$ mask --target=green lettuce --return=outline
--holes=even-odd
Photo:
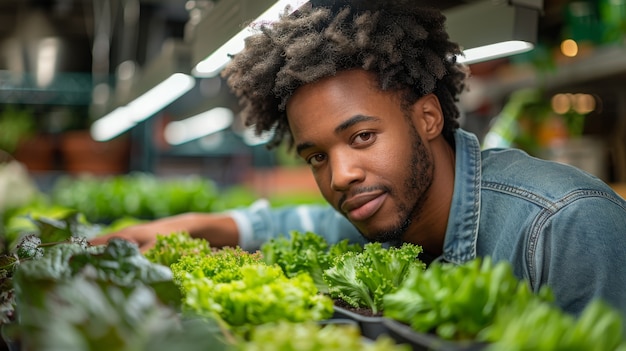
[[[212,250],[208,241],[200,238],[193,238],[185,231],[172,233],[168,235],[157,234],[156,245],[144,253],[145,257],[152,262],[164,265],[168,267],[177,262],[182,256],[203,256],[210,255]]]
[[[362,253],[350,251],[336,257],[332,266],[323,272],[323,279],[327,283],[331,297],[341,299],[353,307],[368,307],[376,314],[383,309],[383,296],[395,292],[411,272],[424,270],[426,266],[418,257],[422,250],[421,246],[405,243],[399,247],[384,248],[381,243],[369,243],[364,246]]]
[[[512,304],[524,306],[534,299],[549,301],[553,298],[549,289],[544,289],[536,296],[531,290],[528,282],[518,280],[513,273],[510,263],[503,260],[494,264],[490,258],[473,260],[461,265],[434,261],[425,271],[413,271],[397,291],[384,297],[384,316],[406,323],[418,332],[432,332],[445,339],[454,340],[474,340],[479,332],[492,323],[499,312]]]
[[[243,278],[241,269],[243,265],[261,263],[262,259],[260,253],[250,253],[238,247],[225,247],[221,249],[213,251],[206,255],[187,255],[183,256],[175,263],[171,265],[175,281],[179,283],[185,280],[207,278],[215,282],[229,282],[233,280],[239,280]]]
[[[332,266],[334,258],[346,252],[358,252],[362,251],[362,246],[357,244],[349,244],[346,239],[335,244],[331,245],[322,237],[312,232],[307,232],[303,233],[296,231],[291,231],[289,237],[283,236],[273,238],[266,242],[261,247],[264,261],[268,264],[278,264],[283,270],[287,276],[291,277],[306,272],[310,274],[319,290],[324,293],[328,293],[328,287],[323,277],[323,272]]]
[[[492,324],[479,333],[476,339],[490,343],[488,350],[531,351],[539,350],[554,351],[626,351],[626,341],[623,329],[623,321],[619,312],[599,299],[592,301],[583,311],[579,317],[571,315],[554,305],[538,299],[534,299],[527,304],[513,304],[509,307],[500,311]]]
[[[261,325],[252,330],[249,340],[237,344],[233,351],[316,351],[320,350],[329,351],[408,351],[412,348],[407,345],[398,345],[390,337],[382,336],[374,341],[364,341],[357,325],[350,325],[331,324],[324,326],[313,322],[295,323],[280,322]]]
[[[281,321],[300,322],[326,319],[331,317],[333,313],[333,304],[330,298],[319,293],[310,275],[304,273],[294,277],[285,276],[281,268],[275,265],[270,266],[262,263],[244,265],[240,267],[241,279],[236,279],[226,282],[218,282],[211,279],[196,276],[182,281],[182,287],[185,294],[183,307],[197,315],[213,317],[217,316],[233,327],[249,327],[271,322]]]

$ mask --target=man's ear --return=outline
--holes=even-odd
[[[428,140],[432,140],[440,135],[444,124],[444,118],[441,106],[437,97],[434,93],[426,95],[416,101],[412,108],[414,122],[421,132],[423,137],[427,138]]]

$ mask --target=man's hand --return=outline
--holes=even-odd
[[[103,245],[113,238],[120,238],[137,244],[141,252],[143,253],[155,246],[157,234],[171,234],[169,233],[161,233],[155,226],[156,222],[150,222],[145,224],[138,224],[123,229],[119,231],[96,237],[90,240],[90,244],[95,245]]]

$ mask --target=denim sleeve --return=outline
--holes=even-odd
[[[626,321],[626,202],[614,197],[588,195],[590,196],[582,197],[553,213],[537,233],[541,238],[535,254],[536,271],[541,283],[551,286],[556,298],[556,303],[569,312],[577,314],[593,299],[600,298],[618,310]]]
[[[366,241],[351,223],[329,206],[317,205],[309,205],[289,206],[278,208],[272,208],[267,200],[262,199],[257,201],[248,208],[237,209],[229,212],[236,222],[239,229],[239,246],[245,250],[252,251],[259,249],[262,244],[268,240],[279,235],[289,235],[290,231],[313,232],[323,237],[331,244],[347,239],[351,242],[364,244]]]

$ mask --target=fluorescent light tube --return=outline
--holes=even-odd
[[[231,126],[234,120],[234,115],[233,111],[227,108],[217,107],[210,110],[180,121],[176,121],[168,123],[165,128],[164,133],[165,140],[171,145],[179,145],[223,130]]]
[[[459,43],[463,50],[463,55],[457,56],[457,62],[469,64],[508,56],[532,50],[537,39],[538,19],[544,3],[540,0],[510,0],[506,1],[478,0],[444,10],[447,21],[447,30],[451,41]]]
[[[128,107],[131,108],[134,115],[129,117],[135,122],[140,122],[153,115],[187,92],[194,87],[195,83],[194,77],[181,73],[174,73],[165,80],[152,88],[128,104]]]
[[[175,73],[140,96],[126,105],[118,108],[94,122],[91,128],[91,134],[94,139],[100,141],[105,141],[111,139],[120,134],[133,127],[138,123],[148,118],[164,108],[194,87],[195,83],[195,77],[181,73]]]
[[[532,50],[535,46],[531,43],[517,40],[511,40],[468,49],[463,51],[464,55],[457,56],[457,62],[468,64],[485,61],[508,56],[525,52]]]
[[[249,28],[244,28],[206,58],[198,63],[193,69],[192,74],[198,77],[212,77],[217,75],[230,59],[228,55],[240,52],[244,47],[244,39],[253,33]],[[252,22],[253,23],[269,22],[278,20],[280,15],[284,10],[287,5],[291,5],[291,7],[294,11],[307,2],[307,0],[280,0],[275,3]]]
[[[90,132],[93,139],[97,141],[105,141],[110,140],[136,125],[136,123],[128,116],[133,114],[128,110],[129,108],[125,106],[122,106],[115,109],[108,114],[97,120],[91,125]]]

